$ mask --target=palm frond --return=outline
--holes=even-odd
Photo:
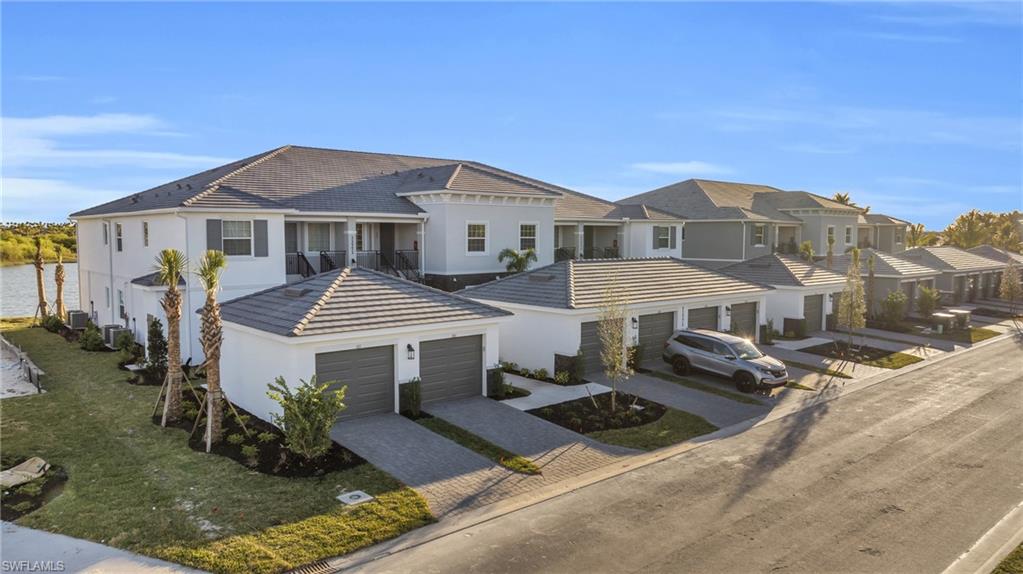
[[[156,258],[157,281],[159,284],[176,287],[179,279],[186,271],[188,263],[184,254],[177,250],[173,249],[163,249]]]
[[[215,291],[219,289],[220,280],[220,276],[223,270],[226,266],[226,256],[222,251],[216,250],[207,250],[201,259],[196,273],[205,290],[210,291]]]

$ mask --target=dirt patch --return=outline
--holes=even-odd
[[[666,406],[632,395],[618,392],[616,410],[612,413],[610,408],[611,394],[605,393],[592,397],[585,397],[557,404],[530,410],[526,412],[568,429],[584,434],[592,432],[636,427],[653,422],[661,418],[667,410]]]

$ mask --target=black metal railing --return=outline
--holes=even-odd
[[[407,279],[418,282],[421,282],[420,263],[420,256],[419,251],[413,250],[395,250],[390,260],[391,267],[401,276]]]
[[[591,248],[585,249],[583,255],[585,259],[605,259],[620,258],[618,247],[593,247]]]
[[[575,258],[575,247],[561,247],[554,250],[554,261],[556,262],[573,259]]]
[[[347,265],[346,255],[346,251],[320,251],[320,257],[319,261],[320,265],[320,272],[324,272],[340,268]]]
[[[300,252],[285,254],[286,268],[286,274],[291,275],[297,274],[303,277],[308,277],[315,274],[316,271],[306,257],[304,253]]]

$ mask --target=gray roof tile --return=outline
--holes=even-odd
[[[1018,264],[1023,264],[1023,255],[1009,251],[1009,252],[990,245],[985,244],[968,249],[968,252],[1000,262],[1007,263],[1010,258],[1014,260]]]
[[[876,276],[881,276],[905,278],[912,277],[931,277],[939,275],[941,271],[918,262],[911,261],[895,255],[869,248],[860,249],[860,266],[862,275],[868,275],[867,261],[869,257],[874,257],[874,268]],[[832,270],[845,275],[851,262],[851,254],[834,255]]]
[[[721,268],[719,271],[730,274],[749,281],[773,286],[808,287],[840,284],[845,281],[844,275],[815,265],[795,256],[778,254],[770,254]]]
[[[899,253],[897,256],[902,259],[946,271],[971,271],[996,270],[1004,267],[1005,263],[952,246],[940,246],[938,247],[915,247]]]

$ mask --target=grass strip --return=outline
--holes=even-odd
[[[669,408],[660,419],[643,425],[626,428],[591,432],[585,435],[604,443],[648,451],[676,444],[692,438],[716,431],[718,428],[701,417],[687,412]]]
[[[991,574],[1023,574],[1023,543],[1002,560]]]
[[[763,405],[761,401],[746,395],[722,389],[687,378],[662,371],[641,368],[636,371],[648,375],[673,383],[690,388],[724,397],[744,404]]]
[[[529,459],[506,450],[464,429],[437,417],[423,417],[414,421],[432,431],[453,441],[464,447],[481,455],[514,472],[532,475],[540,474],[541,470]]]

